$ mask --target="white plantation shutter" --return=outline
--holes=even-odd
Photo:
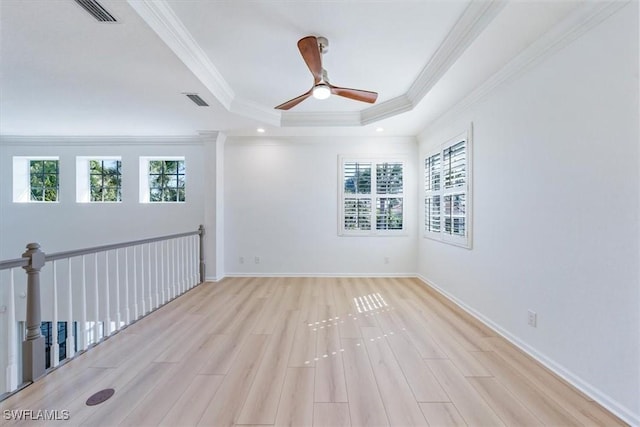
[[[400,161],[385,161],[364,159],[354,160],[341,158],[340,177],[342,181],[341,190],[340,235],[376,235],[404,231],[404,163]]]
[[[464,133],[441,146],[438,152],[428,155],[425,159],[424,180],[425,201],[424,212],[424,223],[425,237],[431,238],[463,246],[470,247],[470,212],[469,208],[470,198],[470,148],[469,133]]]

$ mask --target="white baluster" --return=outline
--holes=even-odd
[[[172,243],[172,277],[173,295],[174,299],[178,294],[177,293],[177,275],[176,260],[177,256],[176,243],[176,239],[173,239]]]
[[[158,246],[161,242],[156,242],[154,246],[155,252],[155,287],[156,307],[160,307],[161,303],[160,300],[159,289],[160,283],[159,285],[158,258]]]
[[[107,250],[105,253],[105,321],[104,319],[105,325],[105,335],[110,336],[113,331],[111,324],[110,311],[110,297],[109,264],[108,259],[109,261],[109,254]]]
[[[181,248],[182,254],[181,261],[182,259],[181,266],[181,271],[182,275],[181,280],[183,288],[183,292],[184,292],[189,289],[188,288],[188,283],[186,269],[186,241],[187,237],[180,238],[181,242]]]
[[[147,257],[148,289],[148,300],[149,312],[151,312],[152,311],[154,307],[153,302],[152,283],[151,266],[151,245],[150,243],[148,244]]]
[[[137,266],[136,249],[136,245],[133,248],[133,290],[134,312],[134,320],[137,320],[139,316],[138,304],[137,293]]]
[[[125,320],[127,325],[131,323],[129,304],[129,263],[128,246],[125,249]]]
[[[160,255],[161,261],[161,263],[159,267],[161,272],[161,299],[163,305],[166,301],[167,301],[165,293],[166,284],[165,277],[165,268],[166,262],[165,249],[165,245],[163,240],[160,244],[161,256]]]
[[[93,342],[96,343],[103,337],[104,333],[104,328],[100,327],[101,323],[99,309],[99,290],[100,292],[99,284],[98,261],[98,253],[95,253],[94,257],[95,289],[95,310],[94,317],[95,315],[94,334],[94,338]]]
[[[147,313],[144,293],[145,285],[145,279],[144,256],[144,245],[140,246],[141,251],[140,260],[141,280],[140,293],[141,307],[142,311],[141,315],[143,316]]]
[[[116,305],[115,309],[116,311],[115,315],[116,317],[116,324],[115,329],[118,330],[121,328],[122,320],[120,306],[120,281],[119,254],[119,250],[117,249],[115,250],[116,262]]]
[[[194,285],[193,280],[192,257],[192,252],[193,248],[192,243],[192,236],[188,236],[187,239],[186,243],[187,247],[187,259],[188,281],[188,285],[189,289],[193,288]]]
[[[80,323],[78,328],[79,338],[79,347],[82,351],[86,350],[88,346],[87,331],[86,327],[87,319],[87,305],[86,282],[86,270],[85,255],[82,255],[81,259],[82,265],[82,272],[81,295],[81,314]]]
[[[71,258],[67,258],[68,268],[68,312],[67,327],[66,348],[66,352],[67,358],[72,358],[75,354],[75,335],[73,325],[73,298],[72,277]]]
[[[59,363],[59,354],[58,331],[58,303],[57,280],[57,261],[53,261],[53,274],[52,297],[52,308],[51,331],[50,362],[50,367],[56,367]]]
[[[15,289],[14,270],[13,267],[10,271],[10,279],[7,303],[7,325],[8,331],[7,335],[8,339],[7,352],[6,383],[7,391],[13,391],[17,389],[18,385],[18,344],[17,323],[15,315]]]

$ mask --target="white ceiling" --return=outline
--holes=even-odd
[[[587,3],[583,1],[522,1],[508,2],[389,0],[383,1],[197,0],[137,1],[100,0],[101,4],[118,19],[118,23],[98,23],[72,0],[0,0],[0,135],[192,135],[202,131],[222,130],[231,134],[253,134],[258,126],[265,127],[269,133],[286,135],[373,134],[376,127],[383,126],[387,135],[414,135],[485,82]],[[313,80],[296,47],[297,40],[307,35],[326,36],[331,46],[323,61],[333,85],[378,91],[380,96],[375,106],[334,96],[324,102],[310,98],[288,112],[281,113],[272,107],[309,90]],[[207,108],[197,107],[183,95],[186,91],[197,93],[211,105]]]

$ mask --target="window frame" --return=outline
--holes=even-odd
[[[76,156],[76,202],[79,203],[98,203],[96,204],[122,203],[123,195],[123,184],[122,161],[121,156],[101,156]],[[119,175],[119,186],[118,190],[120,195],[120,199],[116,201],[107,201],[91,200],[91,161],[116,161],[120,162]]]
[[[406,209],[406,182],[407,160],[405,156],[394,155],[384,156],[358,155],[338,155],[338,211],[337,215],[338,229],[338,236],[367,236],[372,237],[407,236]],[[354,194],[346,193],[344,187],[344,178],[345,164],[354,162],[359,163],[371,163],[371,188],[370,193],[363,194],[359,193]],[[358,199],[369,200],[371,208],[370,217],[371,230],[350,230],[345,228],[345,200],[352,197]],[[397,194],[390,194],[374,192],[377,188],[376,177],[377,165],[386,163],[398,163],[402,165],[402,192]],[[402,201],[402,229],[377,229],[377,218],[378,198],[400,198]]]
[[[186,183],[187,179],[187,162],[184,156],[140,156],[139,179],[139,199],[140,203],[151,204],[182,204],[186,203],[187,187]],[[184,184],[184,200],[151,200],[150,194],[152,188],[150,184],[151,176],[150,165],[152,161],[172,161],[183,162],[184,166],[183,180]],[[177,178],[180,174],[176,173]],[[178,189],[181,187],[175,187]]]
[[[61,199],[61,187],[60,183],[61,175],[61,166],[59,156],[13,156],[12,161],[13,197],[12,199],[13,203],[51,204],[59,204]],[[56,200],[31,200],[32,187],[31,178],[31,161],[57,161],[56,172],[56,185]]]
[[[423,175],[422,197],[423,237],[468,249],[472,249],[472,199],[472,192],[473,172],[472,163],[473,156],[472,129],[471,127],[466,131],[461,133],[428,151],[422,157],[421,168]],[[445,151],[461,143],[465,143],[464,156],[465,178],[462,186],[456,186],[446,187],[445,168],[444,162],[445,156]],[[445,207],[445,198],[464,193],[465,205],[464,221],[465,227],[465,235],[461,236],[446,232],[445,222],[446,218]],[[429,231],[428,226],[429,216],[426,211],[429,207],[428,198],[439,197],[439,231]],[[440,155],[438,173],[439,189],[432,189],[431,185],[434,181],[428,173],[427,166],[427,161],[433,157]],[[453,214],[451,214],[452,228],[453,230]]]

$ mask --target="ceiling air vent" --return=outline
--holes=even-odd
[[[186,93],[185,95],[190,99],[197,105],[202,107],[205,106],[209,106],[199,95],[195,94]]]
[[[114,16],[109,13],[104,7],[94,0],[75,0],[77,4],[78,4],[83,8],[97,20],[100,22],[117,22]]]

